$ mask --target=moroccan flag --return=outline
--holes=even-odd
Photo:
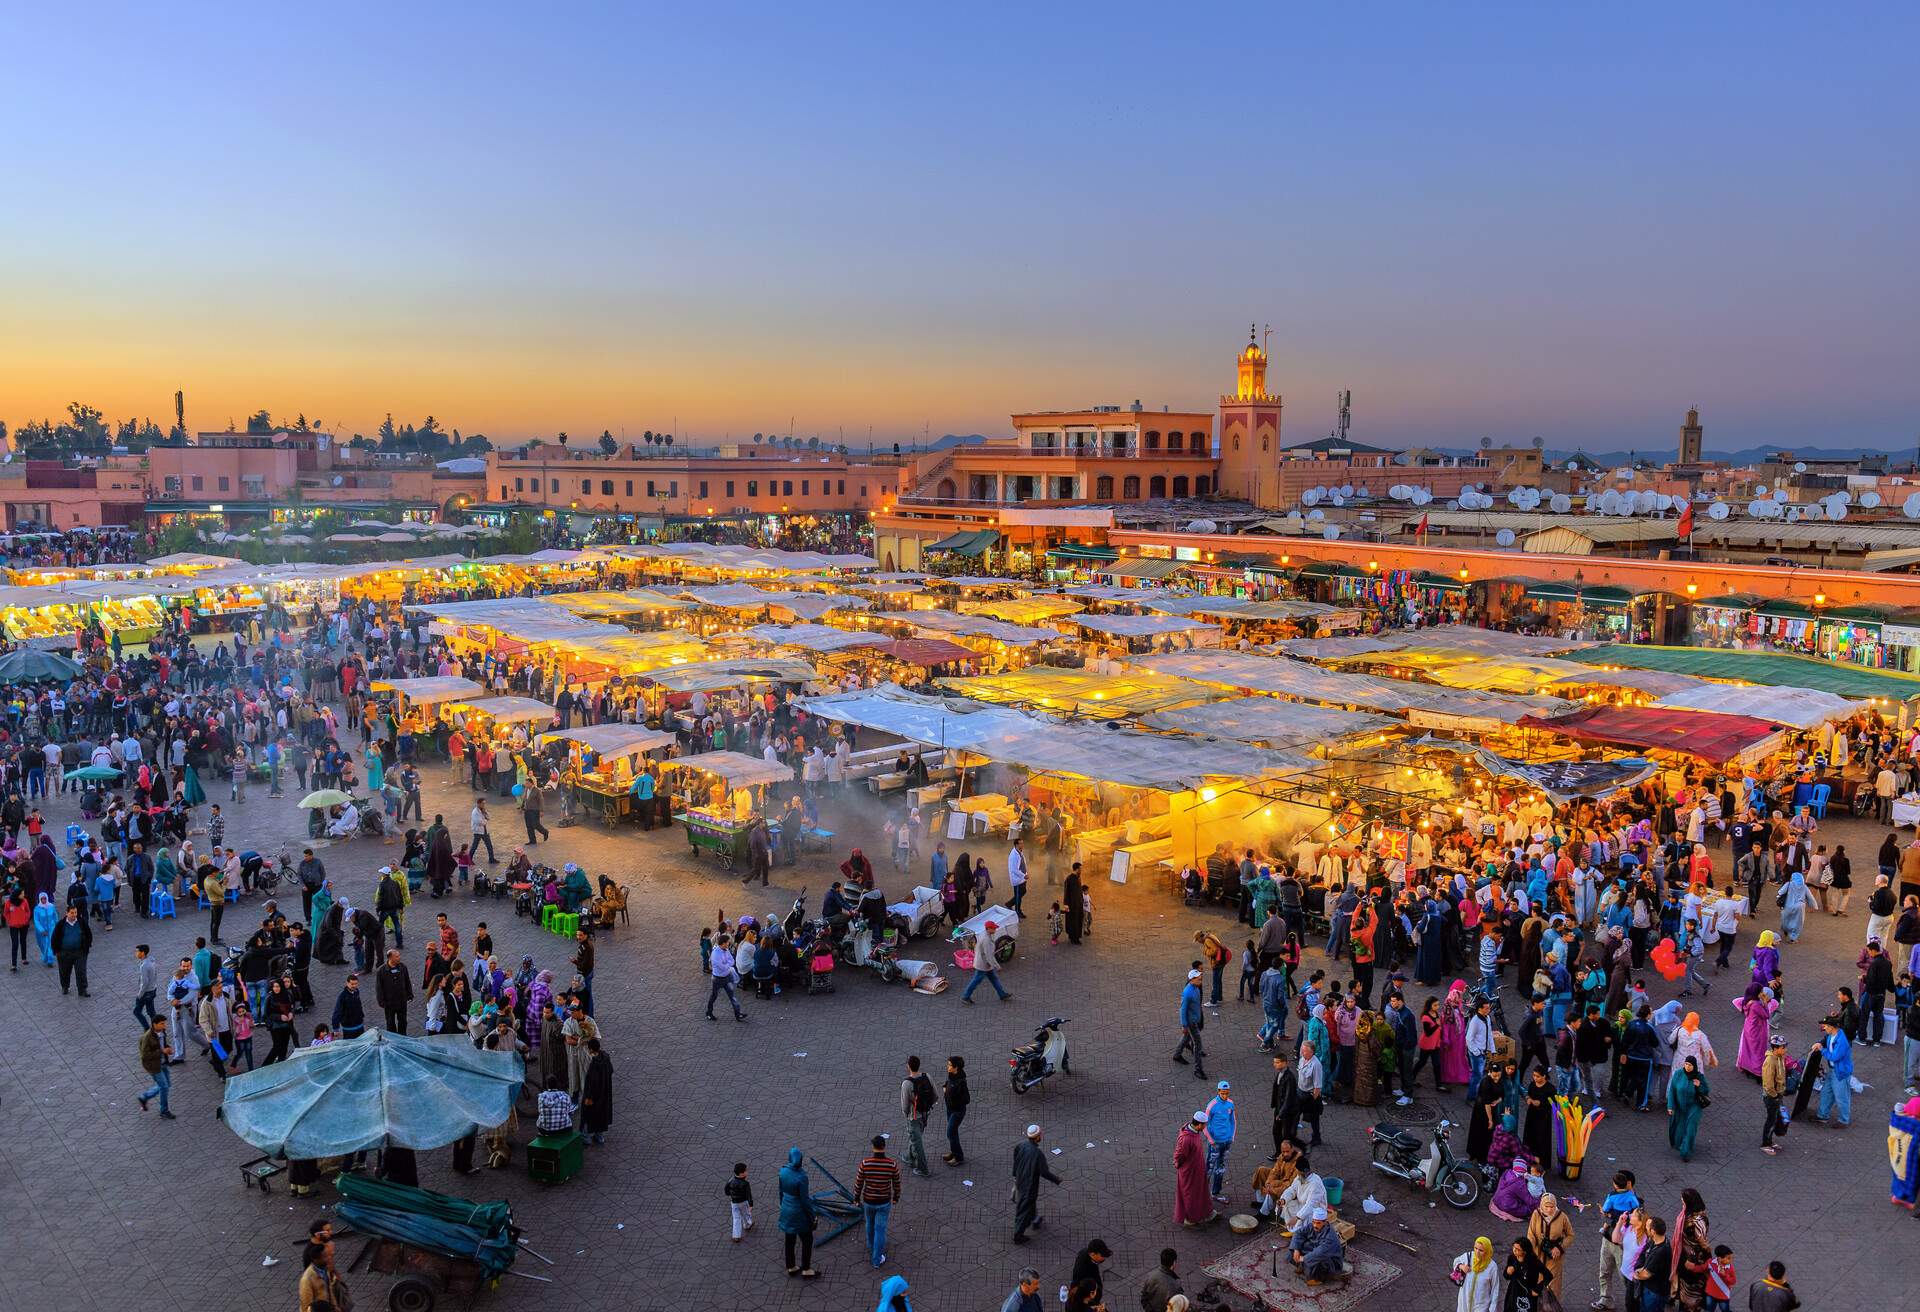
[[[1421,519],[1416,526],[1416,533],[1422,540],[1426,537],[1429,525],[1428,514],[1424,512]]]
[[[1694,506],[1689,500],[1684,505],[1678,521],[1677,536],[1682,539],[1690,539],[1694,525]]]

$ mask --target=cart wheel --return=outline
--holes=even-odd
[[[432,1312],[437,1302],[437,1293],[433,1285],[424,1279],[414,1276],[408,1276],[396,1282],[390,1291],[387,1302],[390,1312]]]
[[[722,852],[721,859],[724,868],[730,871],[735,867],[735,856],[730,852]]]
[[[1016,941],[1011,937],[997,940],[994,949],[994,954],[997,960],[1003,963],[1011,961],[1016,953]]]

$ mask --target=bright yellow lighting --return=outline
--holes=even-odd
[[[1824,593],[1815,593],[1814,602],[1815,605],[1823,605],[1826,601],[1826,597]]]
[[[1686,590],[1690,597],[1695,595],[1699,589],[1696,583],[1687,583]]]
[[[1209,803],[1217,798],[1217,791],[1211,787],[1207,787],[1202,789],[1202,800]]]

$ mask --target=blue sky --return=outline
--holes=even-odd
[[[103,6],[10,13],[0,223],[0,417],[16,424],[83,398],[118,413],[163,414],[183,386],[195,427],[218,427],[260,405],[365,430],[385,411],[503,435],[674,427],[697,438],[772,428],[887,439],[920,431],[1003,431],[1009,410],[1108,402],[1211,406],[1251,319],[1269,323],[1291,434],[1325,432],[1338,388],[1353,388],[1358,434],[1389,445],[1546,437],[1553,446],[1667,446],[1688,403],[1704,409],[1710,445],[1911,443],[1920,430],[1912,55],[1920,23],[1912,6],[1612,6],[1591,11],[1519,6],[949,8],[346,6],[288,12]]]

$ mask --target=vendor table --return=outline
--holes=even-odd
[[[627,788],[588,779],[580,779],[573,784],[573,795],[580,809],[598,820],[604,825],[610,826],[629,815],[631,795]]]
[[[1892,823],[1897,827],[1920,826],[1920,798],[1895,798],[1892,802]]]
[[[737,862],[745,860],[747,855],[747,838],[752,822],[737,822],[714,812],[695,810],[674,817],[683,823],[692,853],[697,856],[703,849],[716,853],[725,867],[731,869]]]

